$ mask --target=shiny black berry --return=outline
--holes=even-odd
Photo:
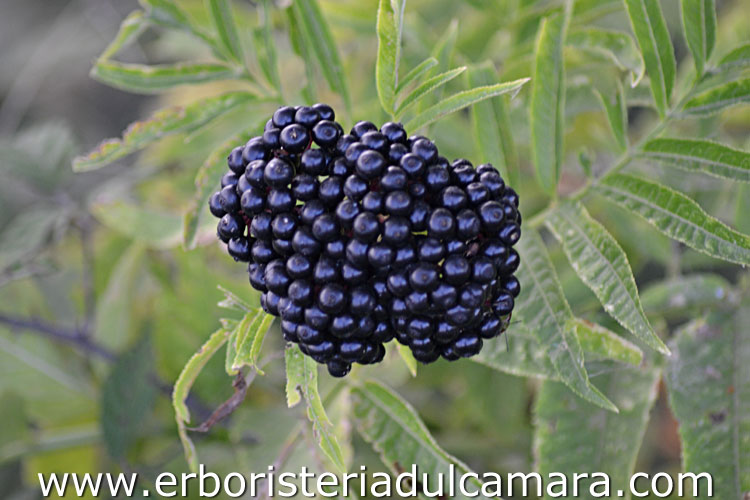
[[[227,169],[217,181],[220,190],[208,198],[209,211],[218,218],[217,235],[233,259],[246,262],[250,285],[261,293],[260,304],[266,313],[280,317],[283,340],[297,344],[302,353],[326,365],[331,376],[344,377],[355,363],[366,365],[383,361],[386,342],[394,339],[411,350],[415,360],[428,364],[441,357],[449,361],[478,354],[485,340],[493,339],[507,330],[521,285],[514,274],[522,261],[514,247],[522,236],[518,194],[506,184],[499,173],[490,163],[475,167],[466,159],[449,162],[430,139],[419,135],[409,136],[400,123],[388,122],[378,129],[371,121],[358,122],[346,135],[330,106],[320,103],[312,106],[282,106],[265,125],[262,135],[236,146],[227,157]]]

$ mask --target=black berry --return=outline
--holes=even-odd
[[[283,339],[297,344],[302,352],[327,367],[332,377],[346,376],[353,363],[370,364],[383,360],[386,343],[393,339],[410,348],[416,360],[427,364],[441,357],[449,361],[475,355],[482,349],[483,340],[500,336],[508,327],[521,286],[515,274],[521,259],[514,247],[522,235],[518,193],[507,186],[497,170],[489,163],[475,167],[465,158],[450,163],[429,138],[417,135],[409,137],[400,123],[388,122],[379,129],[369,121],[360,121],[345,135],[331,107],[321,103],[310,106],[281,106],[266,124],[262,134],[232,149],[227,158],[228,169],[217,181],[221,188],[208,198],[209,211],[219,220],[216,234],[234,260],[246,262],[250,285],[261,293],[260,305],[266,313],[280,316]]]

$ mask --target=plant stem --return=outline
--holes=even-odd
[[[37,318],[24,318],[12,316],[4,314],[0,314],[0,324],[4,324],[12,329],[16,329],[33,331],[44,335],[54,340],[69,344],[91,354],[94,354],[108,361],[112,361],[116,358],[115,354],[104,347],[95,343],[84,333],[83,329],[68,330],[43,321]]]
[[[96,314],[96,302],[94,286],[94,271],[95,255],[91,227],[92,220],[89,215],[79,220],[79,227],[81,251],[82,263],[82,285],[84,297],[84,319],[81,333],[88,337],[91,333],[90,329]]]
[[[591,187],[596,187],[602,180],[617,173],[627,166],[636,156],[642,152],[642,147],[661,133],[669,126],[677,113],[692,96],[694,87],[681,99],[674,109],[669,111],[649,132],[634,145],[630,147],[618,157],[613,166],[604,172],[601,176],[593,179],[569,196],[569,200],[574,201],[578,201],[589,195]],[[532,228],[537,228],[544,224],[546,218],[554,209],[558,202],[558,198],[556,195],[546,207],[532,217],[528,223]]]

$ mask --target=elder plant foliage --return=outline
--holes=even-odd
[[[105,194],[87,200],[86,208],[120,249],[118,257],[100,265],[111,271],[97,296],[93,332],[116,363],[103,387],[101,435],[95,434],[115,461],[154,458],[159,450],[144,448],[145,427],[160,401],[150,373],[174,382],[170,397],[186,463],[261,469],[274,462],[279,470],[301,463],[321,470],[354,471],[377,455],[393,474],[415,462],[426,473],[497,467],[509,468],[500,445],[474,453],[457,442],[473,424],[481,441],[496,439],[497,425],[523,418],[526,394],[532,397],[533,442],[525,442],[533,470],[567,474],[596,471],[610,473],[613,491],[626,488],[642,448],[650,448],[647,429],[661,390],[678,424],[683,471],[712,473],[715,498],[741,499],[750,493],[750,339],[744,330],[750,307],[745,266],[750,263],[750,226],[747,222],[750,169],[750,40],[743,2],[618,0],[490,1],[445,2],[439,17],[433,2],[400,0],[259,2],[142,0],[92,67],[92,78],[123,91],[152,95],[162,107],[72,162],[75,172],[97,171],[114,163],[132,165]],[[486,342],[479,355],[450,364],[442,361],[425,368],[394,340],[378,368],[356,366],[345,379],[333,379],[294,344],[284,344],[278,318],[265,314],[244,270],[216,248],[215,221],[207,209],[233,148],[262,133],[265,122],[279,106],[330,102],[346,131],[359,120],[402,122],[408,133],[429,136],[445,156],[492,164],[520,196],[523,218],[518,279],[522,285],[507,332]],[[0,260],[6,287],[46,264],[43,242],[58,242],[75,219],[69,211],[20,213],[3,227]],[[150,63],[125,63],[131,46],[147,43],[160,47]],[[135,341],[132,318],[148,317],[153,340]],[[471,402],[474,415],[451,422],[453,399]],[[6,146],[28,162],[41,162],[21,138]],[[287,407],[303,407],[307,420],[295,420],[296,410],[272,407],[285,386]],[[440,385],[445,399],[433,404],[419,395]],[[21,356],[21,347],[2,335],[5,356]],[[168,447],[174,430],[168,425],[159,442]],[[34,217],[34,232],[16,239]]]

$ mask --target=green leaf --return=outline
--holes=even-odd
[[[515,322],[504,334],[493,339],[485,340],[482,349],[479,354],[470,358],[471,360],[499,371],[518,376],[558,380],[559,377],[555,368],[547,354],[547,351],[534,334],[521,322]]]
[[[171,89],[176,86],[186,84],[194,84],[219,80],[227,80],[237,77],[239,73],[235,68],[219,63],[180,63],[168,65],[153,65],[149,66],[134,64],[123,63],[100,59],[96,62],[91,71],[91,77],[101,82],[119,89],[146,94],[158,93]]]
[[[431,52],[431,56],[438,60],[439,68],[445,70],[451,63],[455,50],[456,43],[458,36],[458,20],[453,18],[447,28],[441,35],[434,46]]]
[[[604,387],[621,410],[618,415],[573,397],[562,384],[549,381],[543,382],[536,400],[534,416],[534,449],[538,472],[545,478],[552,472],[566,474],[570,485],[575,474],[608,474],[612,493],[618,490],[629,491],[630,477],[634,471],[637,455],[646,430],[650,410],[656,400],[660,370],[651,366],[644,368],[619,367],[614,371],[597,377],[597,384]],[[586,477],[576,483],[585,497],[591,498],[588,494],[592,484],[602,480],[600,476]],[[602,486],[594,486],[594,491],[600,494],[603,490]]]
[[[100,168],[141,149],[167,136],[179,133],[195,131],[210,121],[238,106],[257,99],[253,94],[241,91],[235,91],[197,101],[185,106],[177,106],[163,109],[157,112],[150,118],[144,121],[131,124],[125,131],[121,139],[109,139],[102,142],[92,151],[85,156],[74,159],[73,164],[73,169],[78,172],[93,170]]]
[[[750,211],[750,184],[740,184],[736,192],[736,197],[734,205],[734,223],[737,230],[742,233],[746,234],[750,234],[750,218],[746,216]]]
[[[645,311],[650,314],[666,316],[674,312],[684,311],[693,316],[696,310],[707,309],[726,305],[732,302],[734,293],[731,284],[722,276],[715,274],[693,274],[659,282],[644,289],[641,295],[642,303]]]
[[[225,358],[225,372],[230,376],[235,376],[239,373],[239,369],[234,369],[234,360],[236,356],[237,352],[237,338],[238,330],[236,326],[231,332],[227,340],[227,346]]]
[[[286,380],[285,389],[287,405],[290,409],[300,403],[302,399],[302,394],[299,389],[304,383],[304,370],[302,364],[304,361],[303,354],[296,346],[288,345],[285,350]]]
[[[716,176],[738,181],[750,182],[750,153],[709,141],[668,138],[659,138],[648,142],[643,147],[643,151],[639,156],[643,158],[690,171],[697,171]]]
[[[746,67],[750,66],[750,43],[747,43],[736,48],[729,53],[720,61],[719,66],[720,70],[738,67]]]
[[[186,427],[190,422],[191,418],[186,402],[193,384],[204,367],[217,351],[222,347],[229,337],[230,332],[222,328],[213,333],[201,347],[189,360],[182,370],[173,388],[172,402],[178,427],[178,432],[183,446],[186,459],[192,471],[197,471],[199,463],[194,444],[189,437]]]
[[[611,97],[606,96],[596,89],[595,91],[605,110],[611,130],[621,152],[624,152],[628,146],[627,132],[628,126],[628,122],[626,99],[621,83],[617,79],[616,93]]]
[[[399,343],[396,343],[397,352],[409,371],[414,378],[417,374],[417,362],[413,355],[408,347],[403,345]]]
[[[402,30],[405,5],[405,0],[379,0],[376,28],[378,40],[378,48],[375,72],[377,92],[381,105],[386,113],[392,114],[394,109],[394,101],[398,80],[398,71],[400,59]]]
[[[712,52],[715,44],[717,24],[715,4],[715,0],[680,0],[685,35],[689,48],[694,60],[697,74],[703,75],[705,64]]]
[[[315,83],[316,79],[315,64],[314,58],[310,51],[311,50],[305,40],[305,36],[293,8],[286,9],[288,25],[288,35],[293,52],[302,60],[304,64],[306,80],[304,86],[301,90],[301,94],[308,104],[312,104],[316,99]]]
[[[692,199],[667,187],[631,175],[618,173],[604,177],[594,190],[609,200],[640,216],[667,236],[683,243],[698,251],[720,259],[741,264],[750,264],[750,237],[736,232],[708,214]]]
[[[437,491],[437,478],[441,473],[445,478],[444,484],[449,481],[450,467],[452,463],[457,476],[471,472],[467,466],[441,449],[429,432],[413,408],[405,401],[388,388],[375,381],[366,381],[360,386],[356,386],[351,389],[354,423],[359,433],[379,454],[384,464],[395,474],[410,470],[412,464],[416,464],[420,475],[426,472],[429,482],[421,486],[431,492]],[[476,479],[472,478],[467,481],[468,490],[480,490],[482,484]],[[468,498],[458,492],[450,498]],[[488,498],[480,494],[478,498]]]
[[[50,237],[55,228],[68,215],[50,207],[39,207],[41,208],[22,211],[7,223],[0,234],[0,272],[17,265],[39,251]]]
[[[566,38],[566,45],[571,46],[588,53],[601,55],[612,61],[619,69],[628,70],[631,74],[631,85],[636,87],[644,75],[645,69],[643,60],[633,38],[627,33],[596,28],[583,28],[571,29]]]
[[[534,68],[530,109],[530,121],[532,156],[538,181],[543,190],[551,196],[555,193],[560,176],[564,153],[563,136],[565,101],[565,83],[563,49],[572,1],[567,1],[564,13],[544,18],[540,26],[535,48]]]
[[[678,422],[681,440],[683,469],[695,473],[706,472],[712,476],[714,498],[745,499],[750,493],[750,432],[750,364],[746,362],[750,355],[750,340],[746,334],[749,315],[746,307],[733,316],[713,314],[705,321],[698,320],[691,323],[678,333],[672,344],[674,354],[665,373],[671,407]],[[700,498],[706,498],[706,480],[704,480]]]
[[[150,340],[145,336],[129,351],[119,357],[102,387],[101,415],[102,435],[109,455],[116,459],[123,459],[126,453],[135,443],[151,413],[157,391],[151,380],[153,366],[153,357]]]
[[[307,416],[312,423],[314,432],[317,437],[319,446],[324,453],[341,473],[346,471],[343,455],[331,423],[326,413],[318,391],[318,367],[316,362],[302,353],[296,345],[291,345],[286,348],[285,354],[287,377],[287,401],[289,406],[295,406],[301,398],[292,394],[298,391],[307,403]]]
[[[418,81],[421,77],[438,64],[438,60],[433,57],[429,57],[413,68],[404,78],[400,78],[396,90],[396,95],[400,96],[411,83]]]
[[[326,80],[333,90],[341,95],[347,108],[350,108],[350,97],[340,57],[332,35],[319,6],[317,0],[296,0],[292,4],[291,8],[295,16],[296,21],[307,42],[318,61],[320,69]]]
[[[684,107],[685,113],[692,115],[703,115],[715,113],[729,107],[750,101],[750,78],[736,80],[707,90],[688,100]]]
[[[471,114],[473,130],[480,155],[479,162],[484,163],[492,163],[500,172],[503,177],[510,180],[509,175],[510,167],[516,168],[516,154],[512,134],[512,128],[509,123],[506,106],[506,97],[502,96],[484,102],[478,103],[471,108]],[[470,87],[477,87],[483,85],[489,85],[497,81],[497,73],[490,61],[481,66],[468,69],[467,78]]]
[[[676,64],[672,42],[663,15],[659,2],[648,0],[624,0],[635,36],[641,51],[647,72],[650,78],[651,89],[656,107],[660,115],[664,116],[668,108],[674,84],[676,71]]]
[[[458,36],[458,20],[453,18],[448,26],[435,42],[429,54],[438,61],[438,65],[433,70],[440,72],[448,71],[453,64],[456,43]],[[426,98],[419,101],[416,106],[415,114],[419,115],[428,107],[443,98],[445,93],[444,88],[436,90],[432,99]],[[432,74],[432,70],[429,71],[428,75]]]
[[[94,333],[96,339],[111,350],[118,351],[124,347],[130,340],[133,310],[132,305],[135,298],[138,294],[138,285],[139,272],[143,264],[144,250],[142,245],[135,243],[129,246],[121,255],[110,274],[106,287],[97,301],[94,322]]]
[[[271,9],[270,0],[264,0],[259,7],[259,14],[261,26],[253,31],[254,36],[255,50],[259,65],[265,77],[272,86],[277,89],[281,88],[281,82],[278,70],[278,65],[276,47],[276,43],[273,37],[272,30]]]
[[[219,187],[217,180],[227,168],[227,157],[234,148],[243,144],[252,137],[253,133],[257,130],[257,126],[254,125],[231,137],[214,150],[210,154],[198,171],[195,178],[195,187],[196,191],[189,209],[185,213],[183,220],[183,229],[182,240],[185,249],[192,249],[196,247],[198,230],[204,212],[210,197]]]
[[[394,114],[397,117],[399,117],[431,92],[457,77],[466,70],[465,66],[450,70],[446,72],[433,76],[426,80],[406,95],[401,100]]]
[[[233,363],[232,368],[236,370],[244,366],[249,366],[254,368],[258,373],[263,374],[263,372],[258,366],[258,356],[260,352],[264,338],[274,320],[274,316],[264,313],[261,309],[254,309],[247,313],[237,328],[237,353]]]
[[[4,389],[0,394],[0,418],[5,423],[0,430],[0,462],[4,466],[8,466],[8,461],[4,459],[8,456],[3,452],[10,444],[17,443],[22,444],[30,443],[33,429],[28,424],[29,420],[24,398],[18,393],[9,389]]]
[[[182,231],[182,220],[179,215],[160,210],[153,209],[131,203],[117,201],[112,203],[95,203],[91,206],[91,210],[97,220],[112,230],[150,247],[161,249],[173,248],[180,244]]]
[[[524,258],[518,272],[518,278],[526,286],[517,306],[517,312],[528,328],[534,333],[550,359],[560,379],[575,393],[599,406],[614,411],[618,410],[599,390],[590,383],[584,364],[584,355],[574,329],[573,315],[564,295],[555,271],[540,235],[532,229],[528,229],[519,243],[519,252]]]
[[[220,57],[224,55],[212,36],[194,23],[186,12],[180,7],[178,3],[171,0],[139,0],[140,4],[147,10],[148,19],[153,22],[162,26],[182,31],[191,34],[202,41],[211,48],[216,55]]]
[[[643,358],[643,353],[637,346],[629,342],[610,330],[600,325],[579,318],[575,318],[575,331],[582,348],[586,354],[586,359],[589,360],[607,359],[630,364],[636,366],[640,365]]]
[[[234,310],[245,313],[255,309],[251,305],[229,290],[220,285],[217,288],[223,293],[225,298],[217,304],[220,307]]]
[[[470,360],[508,374],[524,377],[533,377],[550,380],[561,380],[545,349],[535,335],[520,321],[514,321],[506,332],[502,336],[484,341],[484,346],[481,352]],[[631,364],[638,365],[643,357],[639,348],[608,329],[575,317],[571,326],[575,331],[585,355],[584,358],[594,360],[609,359]]]
[[[148,27],[148,22],[143,11],[137,10],[132,12],[124,19],[120,25],[118,33],[99,57],[100,60],[108,59],[114,55],[120,50],[131,43],[134,40]]]
[[[62,184],[68,181],[64,178],[68,175],[70,168],[70,162],[78,147],[70,126],[58,121],[47,121],[40,124],[27,127],[12,138],[0,141],[0,157],[4,158],[0,166],[0,175],[14,177],[30,186],[42,196],[53,192]]]
[[[444,116],[472,105],[485,99],[498,96],[507,93],[515,94],[529,79],[526,78],[489,86],[480,87],[454,94],[442,100],[416,116],[406,124],[405,129],[415,131],[425,126],[438,120]]]
[[[617,242],[602,225],[592,218],[581,204],[565,202],[552,212],[545,221],[547,227],[560,242],[569,261],[581,279],[595,294],[605,310],[623,326],[654,349],[666,354],[669,351],[652,329],[643,311],[638,295],[637,288],[627,256]]]
[[[206,6],[213,24],[222,46],[228,55],[234,60],[241,63],[243,62],[243,52],[241,43],[236,28],[234,17],[232,13],[230,0],[206,0]]]

